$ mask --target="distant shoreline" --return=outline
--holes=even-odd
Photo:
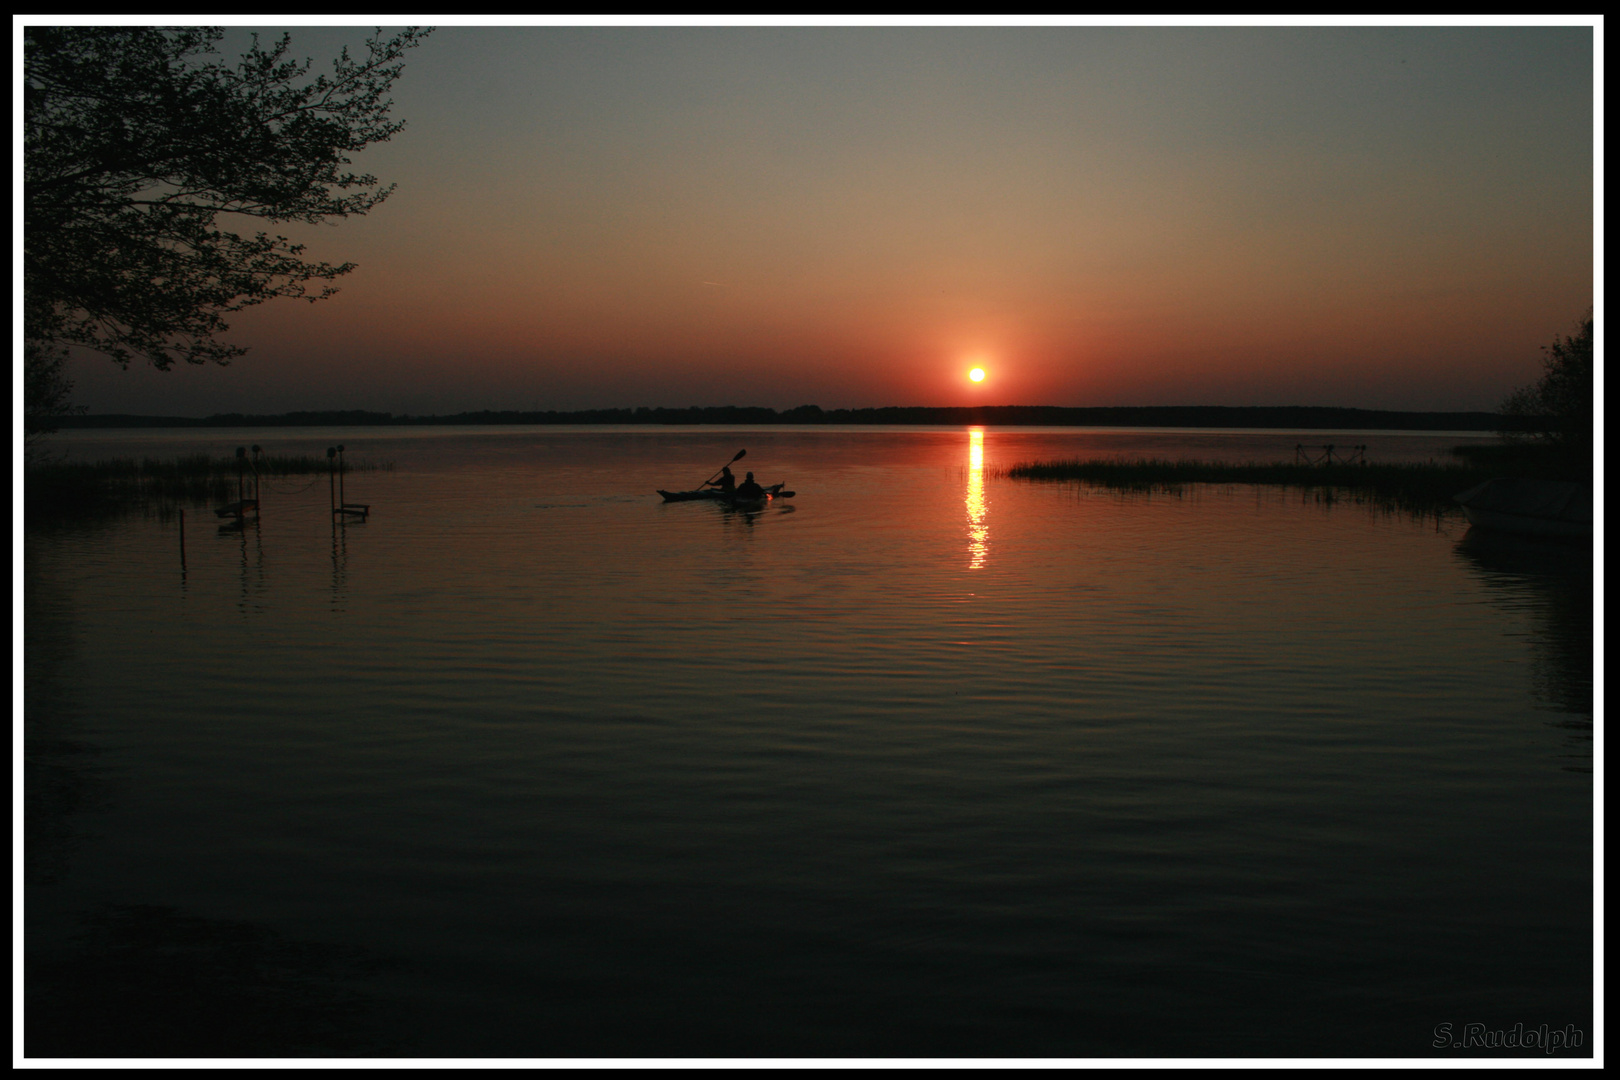
[[[489,410],[425,416],[353,410],[303,411],[275,414],[216,414],[202,418],[121,414],[80,415],[52,418],[58,430],[90,428],[495,425],[748,425],[791,424],[882,425],[961,425],[1192,428],[1467,431],[1532,430],[1534,419],[1503,416],[1493,412],[1411,412],[1332,407],[1228,407],[1206,406],[1108,407],[1011,406],[952,407],[894,407],[823,410],[813,405],[780,411],[764,407],[721,407],[593,409],[568,412],[546,411]]]

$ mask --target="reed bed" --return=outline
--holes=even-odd
[[[1351,464],[1223,463],[1192,460],[1148,460],[1071,459],[1022,463],[1007,469],[1005,475],[1017,479],[1076,482],[1119,491],[1179,493],[1185,486],[1194,484],[1282,486],[1316,491],[1329,498],[1345,497],[1418,514],[1445,513],[1456,509],[1453,496],[1495,475],[1489,468],[1470,463]]]
[[[25,474],[25,501],[28,511],[46,513],[98,512],[165,503],[196,503],[232,501],[237,498],[240,458],[193,454],[170,459],[122,458],[85,462],[59,462],[28,465]],[[330,461],[324,456],[260,454],[255,466],[267,494],[275,489],[270,482],[275,478],[325,475]],[[345,472],[391,471],[391,464],[345,462]],[[255,467],[251,464],[241,471],[251,485]]]

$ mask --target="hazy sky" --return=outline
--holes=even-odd
[[[281,232],[309,241],[311,256],[360,264],[324,304],[277,301],[234,317],[227,339],[253,350],[228,367],[120,371],[101,357],[76,363],[79,397],[94,410],[179,413],[337,408],[439,413],[471,409],[713,404],[860,406],[892,404],[1305,404],[1426,409],[1485,409],[1539,374],[1540,349],[1594,303],[1593,32],[1592,28],[445,28],[411,53],[392,97],[407,129],[355,161],[399,189],[368,217]],[[344,42],[358,49],[368,30],[293,27],[293,51],[325,65]],[[974,362],[991,372],[979,386],[964,377]]]

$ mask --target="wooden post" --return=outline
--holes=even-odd
[[[185,547],[185,516],[183,508],[179,512],[179,537],[180,557],[182,570],[184,570],[186,562]]]
[[[335,518],[337,511],[337,502],[335,472],[335,463],[336,447],[328,446],[327,455],[329,462],[329,501],[332,514]]]
[[[344,446],[340,443],[336,448],[338,452],[338,498],[340,507],[346,506],[346,497],[344,489],[344,475],[345,471],[343,454],[344,450]]]

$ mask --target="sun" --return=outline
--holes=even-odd
[[[968,373],[968,378],[972,381],[976,383],[984,381],[987,376],[986,371],[981,367],[974,367]]]

